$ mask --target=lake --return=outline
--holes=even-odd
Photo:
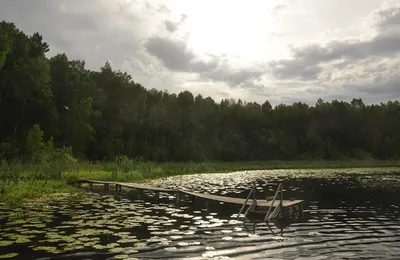
[[[158,201],[150,197],[140,197],[135,191],[126,194],[104,193],[101,189],[86,192],[72,200],[62,197],[53,202],[42,201],[11,208],[0,204],[0,259],[159,259],[318,259],[400,259],[400,169],[390,168],[370,168],[365,169],[307,170],[274,170],[241,172],[222,174],[206,174],[178,176],[152,181],[153,185],[170,188],[182,188],[233,197],[246,197],[254,180],[257,184],[256,198],[262,199],[273,195],[280,182],[284,184],[284,199],[305,199],[303,219],[288,223],[259,223],[249,220],[237,220],[235,214],[239,212],[240,206],[212,203],[206,208],[203,200],[195,203],[182,202],[180,206],[174,205],[174,196],[161,194]]]

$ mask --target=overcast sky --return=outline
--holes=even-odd
[[[39,31],[50,45],[50,55],[64,52],[72,59],[84,59],[89,68],[97,70],[109,59],[114,69],[120,69],[131,74],[135,81],[148,88],[155,88],[175,93],[185,90],[211,97],[218,101],[224,98],[239,98],[249,101],[261,102],[268,100],[274,104],[300,101],[314,104],[319,97],[327,101],[332,99],[349,100],[360,97],[367,103],[378,103],[383,101],[400,99],[400,0],[200,0],[0,0],[0,20],[15,22],[17,27],[29,34]]]

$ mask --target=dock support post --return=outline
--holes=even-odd
[[[104,185],[104,189],[105,191],[109,191],[109,184],[107,183],[105,184]]]
[[[89,185],[89,189],[92,190],[93,190],[93,183],[90,182]]]
[[[254,180],[252,184],[253,185],[252,189],[253,187],[253,202],[256,198],[256,184]]]
[[[205,201],[207,213],[208,211],[209,213],[211,208],[209,200],[207,200]]]
[[[78,181],[77,184],[78,188],[82,188],[80,187],[82,186],[80,181]]]
[[[178,192],[175,193],[176,200],[176,204],[179,205],[180,203],[180,193]]]
[[[301,202],[299,206],[299,213],[298,211],[299,215],[299,221],[303,221],[304,214],[303,207],[303,202]]]
[[[159,199],[159,193],[157,190],[154,195],[154,197],[156,200],[157,202]]]
[[[195,206],[196,198],[193,194],[191,197],[192,205],[193,208]]]

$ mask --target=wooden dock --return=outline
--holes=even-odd
[[[159,198],[159,193],[167,193],[175,195],[176,203],[180,204],[181,198],[185,195],[191,197],[193,201],[199,198],[209,201],[213,201],[221,203],[241,205],[242,207],[238,215],[238,216],[243,213],[246,216],[251,213],[260,213],[265,215],[265,220],[277,217],[278,215],[289,211],[293,209],[299,213],[303,213],[303,200],[283,200],[283,190],[282,185],[279,185],[273,200],[259,199],[255,198],[255,185],[250,192],[247,198],[237,198],[217,195],[211,194],[188,191],[180,189],[172,189],[156,187],[144,184],[123,182],[104,181],[86,180],[78,180],[78,186],[82,188],[82,184],[88,184],[89,189],[93,190],[93,185],[103,185],[106,191],[110,190],[110,185],[114,186],[116,191],[122,191],[122,188],[137,189],[139,192],[150,191],[154,193],[156,198]],[[281,192],[280,199],[277,199],[279,191]],[[247,205],[247,209],[245,212],[244,210]]]
[[[103,181],[87,180],[82,180],[78,181],[78,186],[82,183],[88,183],[90,188],[94,184],[100,185],[104,185],[107,190],[107,186],[111,185],[115,185],[117,191],[118,190],[122,187],[131,188],[132,188],[140,190],[144,190],[156,192],[175,193],[175,190],[171,189],[162,188],[150,186],[148,185],[136,183],[120,182]]]
[[[253,199],[249,199],[246,203],[246,199],[242,198],[238,198],[222,196],[217,195],[200,193],[184,191],[180,190],[182,193],[204,199],[209,200],[231,204],[243,205],[244,204],[249,205],[253,204]],[[291,207],[299,204],[303,202],[302,200],[283,200],[281,205],[285,208],[287,207]],[[272,206],[272,199],[271,201],[261,200],[257,200],[257,206],[262,207],[268,207]],[[276,205],[279,205],[281,202],[280,200],[275,200]]]

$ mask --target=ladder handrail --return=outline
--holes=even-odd
[[[239,212],[237,216],[238,219],[239,217],[247,204],[247,203],[251,196],[255,191],[255,185],[253,182],[253,187],[249,193]]]
[[[256,207],[257,207],[257,201],[255,198],[250,206],[249,206],[244,214],[246,217],[247,215],[250,211],[251,210]]]
[[[268,215],[268,220],[269,220],[276,217],[280,212],[281,208],[281,204],[282,205],[280,202],[279,206],[278,204],[269,216]]]
[[[282,183],[280,183],[277,190],[276,191],[274,198],[271,205],[270,206],[264,219],[264,221],[267,221],[268,217],[275,202],[279,192],[280,191],[282,187]],[[281,202],[282,204],[282,199]]]

